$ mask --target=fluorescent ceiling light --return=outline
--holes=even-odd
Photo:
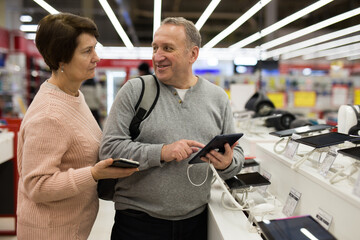
[[[323,42],[340,37],[359,31],[360,31],[360,24],[330,33],[322,35],[321,36],[310,39],[297,43],[280,48],[270,51],[266,52],[262,58],[264,60],[268,58],[278,56],[282,54],[300,49],[317,44]]]
[[[32,25],[20,25],[20,30],[24,32],[36,32],[37,30],[38,25],[34,24],[30,24]]]
[[[153,26],[153,35],[155,34],[156,30],[160,27],[161,21],[161,12],[162,4],[162,0],[154,0],[154,9]]]
[[[231,25],[221,32],[206,44],[203,48],[205,49],[209,49],[213,47],[227,36],[237,29],[238,28],[251,17],[255,14],[270,2],[272,0],[261,0],[257,3],[240,17],[233,23]]]
[[[35,40],[36,36],[36,33],[27,33],[25,37],[27,38],[25,39]]]
[[[321,51],[327,49],[333,48],[349,44],[351,43],[360,42],[360,35],[356,35],[356,36],[349,37],[333,41],[314,46],[302,49],[285,54],[281,55],[283,60],[293,58],[299,56],[308,54]]]
[[[110,6],[106,0],[99,0],[99,2],[103,8],[108,17],[113,25],[118,34],[122,40],[126,47],[131,49],[134,47],[127,35],[122,27],[120,23],[116,17]]]
[[[42,0],[32,0],[35,2],[51,14],[57,14],[60,12],[58,11],[51,6],[49,4]]]
[[[347,52],[353,51],[360,50],[360,43],[355,43],[357,44],[353,44],[341,47],[335,48],[330,49],[321,51],[315,53],[309,54],[304,55],[303,58],[304,59],[306,60],[311,59],[323,57],[340,54]]]
[[[360,59],[360,52],[358,55],[353,56],[346,58],[351,61],[354,60]]]
[[[292,40],[298,38],[302,36],[318,30],[349,18],[360,14],[360,7],[344,13],[328,19],[318,23],[292,33],[276,39],[263,44],[260,46],[262,50],[266,50],[272,48],[281,44]]]
[[[195,25],[196,28],[200,31],[200,30],[206,21],[212,13],[217,6],[221,0],[212,0],[201,16],[198,20]]]
[[[329,3],[333,1],[334,0],[320,0],[313,4],[312,4],[305,8],[281,20],[260,31],[230,46],[230,48],[235,49],[241,48],[275,31],[296,20],[312,12]]]
[[[31,22],[33,18],[29,15],[21,15],[20,17],[20,21],[24,23],[26,23]]]
[[[360,48],[356,49],[357,50],[353,49],[349,49],[348,51],[341,53],[333,55],[326,57],[327,60],[332,60],[344,58],[350,57],[352,56],[356,56],[360,54]]]

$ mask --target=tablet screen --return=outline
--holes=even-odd
[[[360,147],[351,147],[353,148],[342,149],[338,150],[338,152],[347,156],[354,158],[358,160],[360,160]]]
[[[238,189],[247,188],[251,186],[254,187],[268,185],[270,184],[270,181],[263,176],[258,172],[250,172],[252,173],[247,173],[239,174],[232,178],[225,180],[225,182],[231,190]]]
[[[233,134],[219,135],[216,136],[202,149],[189,161],[189,164],[202,163],[206,163],[199,158],[203,157],[209,152],[214,149],[219,151],[220,152],[224,152],[224,146],[227,142],[231,146],[238,140],[243,136],[243,133],[237,133]]]
[[[302,134],[316,131],[320,131],[322,130],[335,128],[335,127],[330,125],[324,124],[320,124],[316,125],[310,126],[305,126],[289,129],[273,132],[268,133],[275,136],[282,137],[290,136],[294,133],[298,134]]]
[[[320,148],[335,145],[340,144],[346,141],[350,141],[359,140],[360,138],[360,137],[354,137],[346,134],[335,132],[329,132],[331,133],[327,133],[314,136],[297,139],[293,140],[302,144],[308,145],[315,148]]]
[[[266,239],[269,240],[303,240],[315,239],[322,240],[336,240],[336,238],[318,223],[314,218],[310,216],[303,216],[281,219],[263,221],[257,223]]]

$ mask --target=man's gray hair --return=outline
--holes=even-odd
[[[169,18],[165,18],[161,23],[161,25],[167,24],[171,24],[179,26],[184,26],[185,31],[187,40],[188,40],[188,47],[197,46],[200,48],[201,46],[201,36],[198,30],[195,26],[194,23],[182,17],[167,17]]]

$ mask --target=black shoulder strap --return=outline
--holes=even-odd
[[[130,133],[133,141],[140,133],[139,128],[141,122],[148,117],[155,106],[157,102],[159,95],[160,91],[160,87],[155,75],[146,75],[140,77],[142,84],[142,89],[141,94],[135,108],[136,113],[129,127]]]

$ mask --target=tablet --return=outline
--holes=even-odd
[[[324,228],[310,215],[293,217],[288,218],[271,220],[262,221],[257,223],[262,233],[267,240],[307,240],[311,239],[326,240],[336,240],[336,238]]]
[[[243,136],[243,133],[237,133],[233,134],[219,135],[216,136],[202,149],[189,161],[189,164],[202,163],[206,163],[199,158],[203,157],[209,152],[214,149],[219,151],[220,152],[224,152],[224,146],[227,142],[231,146]]]
[[[243,165],[243,168],[253,167],[255,166],[259,166],[259,164],[255,159],[251,158],[252,159],[246,159],[246,157]]]
[[[338,150],[338,153],[340,153],[349,157],[356,158],[354,159],[360,160],[360,147],[353,147],[349,148],[343,149]]]
[[[251,172],[249,173],[238,174],[232,178],[225,180],[225,182],[230,189],[231,190],[241,189],[245,188],[262,186],[266,185],[270,185],[270,181],[258,172]]]
[[[302,134],[329,129],[329,130],[335,128],[335,126],[333,126],[325,124],[317,124],[319,125],[305,126],[295,128],[278,131],[274,132],[270,132],[269,134],[280,137],[284,137],[291,136],[293,133],[298,134]]]
[[[335,132],[329,132],[331,133],[327,133],[314,136],[297,139],[294,139],[294,141],[316,148],[328,147],[329,146],[340,144],[346,141],[352,141],[359,140],[360,138],[360,137],[354,137],[346,134]]]

